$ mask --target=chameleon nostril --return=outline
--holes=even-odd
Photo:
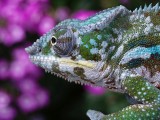
[[[38,48],[38,53],[42,51],[41,47],[39,50]]]
[[[29,47],[28,46],[26,49],[25,47],[25,50],[29,55],[30,51]]]

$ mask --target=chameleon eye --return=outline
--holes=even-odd
[[[56,33],[60,35],[57,40],[55,44],[54,41],[54,40],[52,41],[51,39],[52,44],[53,43],[53,47],[52,47],[56,54],[62,56],[67,56],[71,55],[71,54],[74,49],[75,47],[76,49],[76,42],[77,44],[76,40],[76,36],[75,38],[73,31],[71,29],[67,28],[61,28],[57,30]],[[55,38],[56,39],[53,35],[53,39]]]
[[[52,46],[54,46],[56,44],[57,38],[54,36],[52,36],[51,41],[50,41]]]
[[[70,37],[66,37],[68,38],[62,38],[58,39],[58,40],[54,46],[53,47],[54,51],[59,55],[64,56],[62,55],[66,56],[70,54],[73,50],[75,46],[76,42],[74,41],[75,40]]]

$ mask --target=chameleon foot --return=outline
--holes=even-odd
[[[102,113],[94,111],[88,111],[87,115],[89,116],[91,120],[160,120],[160,90],[156,88],[142,77],[128,77],[127,79],[122,82],[122,86],[123,86],[127,94],[128,94],[131,96],[136,100],[141,102],[143,104],[137,104],[129,106],[125,108],[118,112],[111,114],[107,115],[103,115]]]
[[[92,120],[101,120],[104,116],[104,114],[100,112],[93,110],[88,110],[87,112],[87,116]]]

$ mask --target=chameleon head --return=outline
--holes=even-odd
[[[58,26],[60,27],[56,27],[44,35],[30,46],[25,49],[26,51],[29,55],[30,60],[35,64],[43,68],[47,71],[57,75],[72,82],[73,80],[75,83],[86,84],[95,84],[95,80],[99,77],[97,72],[94,68],[96,67],[97,62],[87,60],[79,58],[80,54],[79,50],[80,44],[80,38],[77,29],[75,29],[71,27],[66,27]]]

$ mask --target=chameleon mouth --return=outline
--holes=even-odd
[[[77,61],[75,62],[69,59],[65,58],[59,58],[52,56],[42,56],[34,55],[30,55],[29,58],[34,64],[43,68],[44,68],[44,70],[48,73],[54,74],[56,76],[60,78],[62,78],[68,81],[69,82],[74,82],[76,84],[84,85],[88,85],[93,86],[91,85],[93,84],[88,81],[82,80],[79,78],[74,76],[74,79],[72,78],[73,76],[71,75],[69,75],[63,72],[59,73],[54,71],[53,68],[54,67],[55,69],[57,65],[58,66],[62,64],[65,65],[67,64],[69,66],[76,67],[78,66],[91,68],[95,67],[96,64],[94,62],[92,63],[85,61]]]
[[[47,71],[52,71],[53,68],[51,67],[54,67],[55,65],[55,68],[58,64],[58,58],[57,58],[53,56],[49,56],[35,55],[29,55],[29,57],[30,61],[36,65],[41,67]]]
[[[80,67],[78,66],[84,67],[91,68],[91,69],[95,67],[96,66],[96,62],[90,61],[81,60],[77,61],[72,60],[68,58],[60,58],[53,56],[44,56],[34,55],[30,55],[29,58],[34,64],[38,64],[44,62],[46,64],[52,63],[53,65],[53,61],[55,63],[62,64],[66,64],[76,67]]]
[[[52,56],[34,56],[30,55],[29,58],[32,62],[41,62],[42,61],[46,62],[49,61],[47,62],[57,61],[57,58],[56,58]]]

